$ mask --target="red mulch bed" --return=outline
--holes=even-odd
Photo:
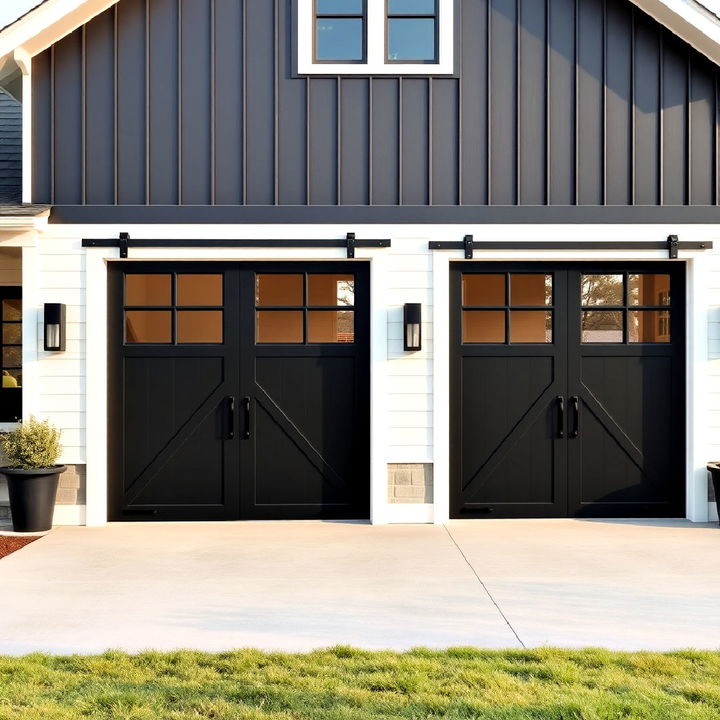
[[[22,548],[28,544],[36,540],[42,536],[4,536],[0,535],[0,559]]]

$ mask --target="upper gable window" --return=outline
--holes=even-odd
[[[299,74],[344,75],[416,75],[453,74],[453,0],[297,0],[298,14],[297,30],[298,70]]]

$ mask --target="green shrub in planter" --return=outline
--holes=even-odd
[[[40,421],[31,416],[29,421],[20,424],[17,429],[0,436],[0,443],[8,465],[0,470],[7,477],[10,506],[14,529],[19,532],[34,532],[45,531],[51,529],[59,476],[67,468],[56,464],[61,451],[60,438],[60,431],[47,421]]]
[[[0,444],[4,453],[9,467],[18,469],[29,470],[41,468],[49,468],[55,465],[62,450],[60,443],[60,430],[50,425],[49,420],[41,421],[31,416],[27,422],[21,423],[17,429],[0,436]]]

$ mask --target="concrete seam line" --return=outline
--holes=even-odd
[[[522,648],[526,649],[525,645],[514,628],[477,572],[451,533],[447,525],[443,525],[448,535],[464,560],[491,601],[518,641]]]

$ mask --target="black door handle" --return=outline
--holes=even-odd
[[[233,396],[228,396],[227,401],[227,410],[228,414],[227,423],[227,439],[230,440],[234,439],[234,432],[235,404],[235,400]]]
[[[557,396],[556,401],[557,399],[559,411],[558,427],[557,438],[560,439],[564,438],[564,415],[565,411],[564,396]]]
[[[248,440],[251,436],[251,398],[247,395],[243,400],[245,419],[245,423],[244,438]]]
[[[572,404],[573,410],[573,429],[570,434],[570,438],[577,438],[579,435],[579,396],[574,396],[570,398]]]

